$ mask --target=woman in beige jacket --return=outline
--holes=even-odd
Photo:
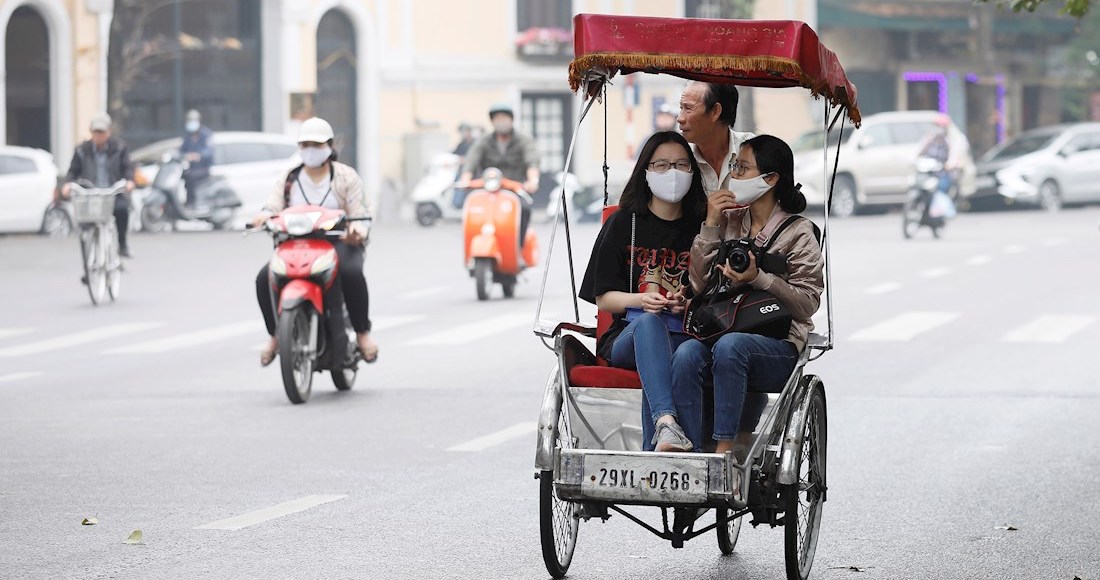
[[[771,273],[761,270],[753,255],[745,272],[737,272],[726,264],[716,265],[717,271],[735,285],[747,285],[770,292],[787,308],[793,319],[787,338],[780,339],[754,334],[732,332],[724,335],[711,347],[697,340],[688,341],[677,349],[672,359],[677,401],[692,401],[695,406],[690,417],[681,418],[683,429],[698,451],[702,449],[702,385],[707,371],[713,375],[714,393],[713,439],[717,442],[716,452],[733,450],[750,381],[753,391],[779,392],[786,383],[813,327],[811,317],[818,309],[823,288],[823,260],[814,225],[810,220],[799,217],[779,232],[768,252],[786,256],[786,272]],[[748,140],[741,146],[728,191],[715,192],[708,200],[707,216],[692,246],[688,277],[696,294],[704,291],[711,268],[723,240],[753,238],[761,245],[788,216],[802,212],[807,202],[793,180],[793,154],[787,144],[774,136],[762,135]]]
[[[330,124],[322,119],[314,117],[303,122],[299,134],[299,151],[303,164],[284,174],[263,211],[252,220],[253,227],[257,227],[276,213],[288,207],[303,205],[315,205],[333,209],[341,209],[350,217],[370,217],[370,209],[365,197],[361,180],[354,169],[337,161],[333,146],[334,134]],[[351,324],[357,334],[358,347],[364,360],[370,364],[378,358],[378,346],[370,335],[369,294],[364,274],[364,244],[368,230],[362,221],[350,222],[343,237],[334,243],[339,263],[338,279]],[[266,264],[256,278],[257,298],[271,339],[261,352],[260,361],[263,366],[269,365],[277,355],[276,321],[268,269]]]

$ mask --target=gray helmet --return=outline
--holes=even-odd
[[[495,114],[500,113],[506,114],[510,117],[514,118],[514,112],[512,108],[509,104],[505,103],[494,103],[491,107],[489,111],[489,117],[492,118]]]

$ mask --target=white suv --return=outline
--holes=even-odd
[[[840,152],[832,203],[832,215],[844,217],[854,214],[862,207],[896,205],[904,203],[921,142],[936,128],[935,122],[941,114],[936,111],[902,111],[875,114],[863,118],[861,128],[846,126],[843,132],[835,130],[830,134],[827,167],[831,174],[839,141]],[[802,189],[810,206],[825,206],[825,157],[822,152],[823,134],[820,130],[803,134],[792,146],[795,156],[795,180],[803,185]],[[961,155],[962,173],[958,187],[958,196],[969,198],[975,191],[975,167],[966,136],[952,122],[947,136],[954,155]]]

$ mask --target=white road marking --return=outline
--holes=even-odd
[[[1071,335],[1095,323],[1096,317],[1081,315],[1044,315],[1014,330],[1002,338],[1002,342],[1025,343],[1041,343],[1052,344],[1065,342]]]
[[[448,448],[447,451],[468,452],[475,452],[484,450],[499,445],[517,437],[528,436],[533,436],[536,432],[537,426],[537,422],[523,422],[485,436]]]
[[[323,504],[333,502],[347,497],[347,495],[311,495],[291,501],[221,520],[197,526],[195,529],[228,530],[234,531],[281,517],[306,510]]]
[[[988,263],[992,261],[991,257],[987,255],[976,255],[967,260],[966,264],[975,266],[979,265],[983,265]]]
[[[26,379],[33,378],[40,376],[44,373],[31,370],[30,372],[20,372],[4,375],[0,375],[0,383],[14,382]]]
[[[888,293],[899,289],[903,286],[899,283],[893,282],[886,282],[866,289],[864,293],[868,295],[879,295]]]
[[[928,279],[940,277],[950,274],[953,271],[949,268],[941,267],[939,268],[935,268],[923,271],[919,275],[923,278],[928,278]]]
[[[1050,247],[1067,244],[1070,240],[1068,238],[1062,237],[1057,238],[1052,238],[1046,239],[1041,242],[1043,246]]]
[[[850,341],[907,341],[922,333],[927,332],[952,321],[959,317],[959,313],[941,312],[908,312],[863,329],[851,336]]]
[[[263,324],[254,319],[184,333],[160,339],[105,350],[103,354],[152,354],[161,353],[204,345],[256,332]]]
[[[372,331],[388,330],[415,323],[425,319],[427,315],[394,315],[392,316],[383,316],[377,317],[372,320]]]
[[[0,357],[10,357],[23,356],[68,348],[101,341],[131,334],[162,326],[162,323],[126,323],[106,326],[96,329],[74,333],[40,341],[0,349]]]
[[[4,339],[30,333],[34,329],[26,328],[0,328],[0,339]]]
[[[433,334],[411,341],[408,345],[450,345],[463,344],[515,328],[529,326],[533,323],[531,313],[515,313],[500,316],[465,325],[455,327],[449,330]]]
[[[1003,250],[1005,254],[1013,254],[1022,253],[1026,248],[1026,246],[1018,244],[1006,246]]]
[[[451,288],[448,286],[438,286],[436,287],[431,287],[405,293],[401,296],[405,299],[418,299],[423,298],[437,294],[444,293]]]

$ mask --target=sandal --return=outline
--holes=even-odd
[[[273,362],[277,355],[277,349],[266,349],[260,352],[260,363],[262,367],[267,367]]]
[[[377,344],[372,339],[368,339],[373,347],[373,353],[369,357],[362,347],[362,345],[358,345],[359,350],[362,358],[367,364],[375,363],[378,359],[379,353],[379,349]]]

